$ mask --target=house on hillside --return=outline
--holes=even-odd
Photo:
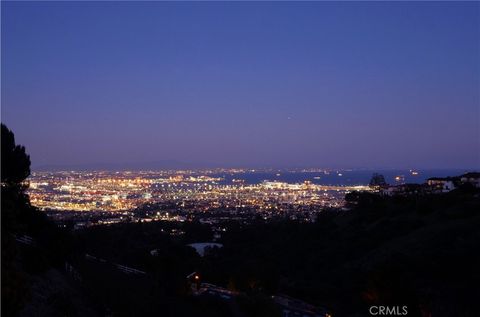
[[[423,184],[407,183],[409,184],[403,184],[395,186],[390,186],[387,188],[381,190],[382,195],[391,196],[401,195],[402,196],[413,195],[417,195],[426,193],[428,191],[425,185]]]
[[[472,172],[454,177],[435,177],[427,179],[427,182],[423,184],[404,184],[393,186],[388,186],[381,188],[379,186],[379,193],[384,196],[403,196],[414,195],[435,194],[446,193],[458,188],[465,184],[469,184],[477,188],[480,188],[480,172]]]
[[[480,188],[480,172],[470,172],[460,176],[460,180],[462,184],[464,184],[468,183],[473,185],[474,187],[479,188]]]
[[[443,193],[451,191],[458,187],[460,179],[457,177],[435,177],[427,179],[427,183],[430,188],[432,192],[436,193],[443,192]]]

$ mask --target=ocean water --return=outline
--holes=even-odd
[[[291,183],[300,183],[306,181],[310,181],[315,184],[328,185],[368,185],[374,172],[384,175],[386,182],[393,185],[404,183],[424,183],[428,178],[435,177],[457,176],[470,171],[462,169],[435,170],[415,170],[416,175],[409,170],[347,170],[329,171],[328,174],[324,172],[313,172],[277,171],[269,173],[263,172],[249,172],[238,174],[230,174],[226,173],[218,174],[214,176],[225,178],[220,184],[233,184],[234,179],[243,179],[245,184],[257,184],[266,181],[277,181]]]

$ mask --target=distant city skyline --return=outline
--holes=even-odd
[[[480,168],[480,4],[475,2],[124,2],[2,2],[1,119],[15,134],[17,143],[25,145],[31,157],[33,169],[47,166],[156,165],[169,167],[241,167],[398,168]]]

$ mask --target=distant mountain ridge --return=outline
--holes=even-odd
[[[105,170],[109,171],[124,170],[148,170],[171,169],[184,169],[207,168],[217,167],[217,165],[210,163],[195,163],[172,160],[161,160],[163,161],[138,162],[104,163],[106,162],[98,163],[74,164],[53,164],[33,166],[32,171],[61,171],[65,170],[92,171]]]

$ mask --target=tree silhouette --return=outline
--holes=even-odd
[[[2,185],[12,186],[13,185],[18,185],[26,179],[30,174],[30,157],[26,153],[24,146],[16,145],[13,132],[9,130],[2,122],[1,127],[1,179]]]
[[[1,123],[1,243],[2,301],[1,314],[7,316],[16,316],[28,301],[31,291],[30,274],[37,274],[59,263],[64,264],[64,242],[69,240],[56,226],[53,222],[50,222],[46,215],[30,204],[29,198],[25,191],[26,187],[23,183],[30,174],[30,157],[26,153],[24,146],[16,145],[14,135],[5,125]],[[15,238],[19,235],[27,235],[33,238],[35,242],[35,247],[29,248],[21,248]]]
[[[374,173],[369,184],[370,187],[375,188],[379,188],[387,186],[387,184],[383,175],[376,173]]]

